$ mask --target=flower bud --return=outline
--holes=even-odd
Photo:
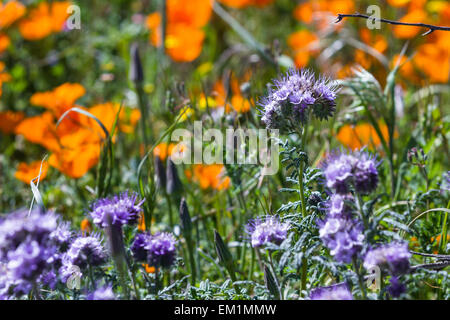
[[[130,53],[130,63],[129,76],[130,80],[136,83],[140,83],[143,82],[144,78],[144,74],[140,57],[139,53],[139,49],[137,43],[133,43],[131,46]]]
[[[180,204],[180,211],[179,209],[180,218],[181,228],[185,234],[190,236],[192,228],[192,224],[186,201],[183,197]]]
[[[264,265],[264,278],[266,287],[270,293],[272,295],[276,298],[275,299],[279,300],[281,299],[281,295],[279,287],[272,272],[268,267],[267,265]]]

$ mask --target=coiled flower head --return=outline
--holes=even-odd
[[[318,288],[311,291],[310,298],[312,300],[354,300],[351,292],[346,284],[332,285],[334,286],[322,287]]]
[[[379,164],[373,156],[362,150],[351,152],[333,152],[322,165],[326,181],[326,186],[331,189],[340,194],[345,194],[349,192],[352,184],[353,184],[357,192],[363,194],[368,194],[376,189],[378,182],[378,173],[377,168]]]
[[[318,220],[317,224],[319,227],[319,235],[324,244],[330,249],[330,253],[334,256],[337,261],[349,263],[355,255],[361,251],[364,239],[363,230],[363,226],[360,220],[353,217],[353,208],[350,204],[353,200],[352,195],[347,195],[331,194],[327,207],[327,214],[324,220]]]
[[[105,228],[111,225],[120,227],[126,224],[135,224],[139,219],[139,215],[142,210],[142,205],[144,200],[136,203],[138,197],[136,193],[129,194],[125,192],[118,195],[116,195],[110,198],[105,198],[97,200],[92,206],[90,214],[94,221],[100,228]]]
[[[285,240],[287,236],[288,231],[290,227],[289,223],[282,223],[277,216],[266,216],[262,218],[259,217],[253,220],[250,220],[246,227],[246,232],[248,233],[252,247],[260,247],[268,243],[272,243],[279,244]]]
[[[316,117],[321,120],[325,120],[333,115],[335,110],[338,87],[328,78],[321,76],[317,79],[313,73],[307,69],[298,70],[294,69],[290,69],[285,75],[274,81],[273,85],[268,95],[262,99],[260,105],[262,108],[262,120],[269,129],[291,130],[301,125],[307,120],[309,111]]]
[[[146,233],[138,233],[135,237],[130,249],[132,251],[134,259],[139,262],[146,262],[147,260],[148,251],[147,251],[146,247],[150,240],[150,234]]]
[[[411,254],[408,249],[408,242],[394,242],[392,243],[386,244],[374,249],[370,250],[366,255],[364,261],[364,267],[369,270],[375,266],[382,267],[387,267],[393,275],[400,275],[409,271],[410,265],[409,261]]]
[[[89,265],[92,266],[97,266],[102,264],[106,262],[107,256],[100,237],[96,234],[93,234],[89,236],[81,236],[75,239],[71,245],[65,256],[65,260],[71,264],[83,268]]]
[[[145,248],[148,254],[147,257],[149,265],[156,267],[160,266],[164,268],[169,268],[174,263],[176,255],[176,240],[172,233],[161,232],[150,236],[147,241]]]

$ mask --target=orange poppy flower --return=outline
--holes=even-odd
[[[22,162],[18,165],[17,171],[15,173],[15,177],[19,180],[27,184],[30,184],[31,180],[32,180],[38,176],[41,168],[41,161],[35,161],[29,164]],[[42,164],[42,169],[40,177],[40,181],[46,177],[48,169],[48,164],[45,160]]]
[[[85,235],[91,232],[92,230],[92,225],[90,221],[86,218],[85,218],[81,221],[80,225],[80,229],[84,235]]]
[[[393,27],[393,32],[396,37],[402,39],[407,39],[415,37],[421,30],[420,28],[407,26],[403,26],[399,25]],[[426,23],[427,17],[426,12],[420,9],[410,11],[398,21],[401,22],[418,23]]]
[[[58,2],[52,1],[51,4],[44,2],[39,3],[38,6],[29,13],[28,17],[22,20],[19,25],[19,31],[26,40],[39,40],[53,33],[59,32],[63,30],[66,20],[68,17],[67,9],[71,4],[71,2],[67,1]]]
[[[15,129],[19,123],[23,120],[25,116],[23,112],[3,111],[5,112],[0,112],[0,131],[4,133],[5,134],[9,134],[14,133]]]
[[[31,96],[30,101],[32,105],[41,106],[54,112],[57,117],[61,116],[67,110],[74,106],[75,101],[81,97],[85,94],[85,90],[83,86],[77,83],[65,83],[49,91],[36,93]]]
[[[174,149],[175,145],[174,143],[166,144],[168,143],[163,142],[159,144],[153,149],[153,154],[156,158],[157,155],[161,160],[161,161],[165,161],[167,157],[171,155]]]
[[[201,54],[205,33],[201,28],[207,24],[210,19],[212,12],[212,4],[210,0],[193,0],[188,3],[182,0],[167,0],[167,22],[165,47],[168,55],[175,61],[180,62],[189,62],[194,60]],[[152,13],[147,18],[146,22],[147,26],[150,30],[150,42],[156,46],[161,46],[161,17],[159,13]]]
[[[0,53],[1,53],[6,50],[9,46],[11,42],[9,37],[6,34],[0,33]]]
[[[183,24],[188,25],[194,27],[200,28],[204,26],[209,22],[212,12],[212,4],[211,0],[190,0],[187,2],[184,0],[166,0],[167,12],[167,19],[169,25],[173,23],[178,24]]]
[[[344,146],[353,150],[363,148],[361,147],[367,146],[371,149],[374,149],[381,145],[381,141],[373,126],[368,123],[363,123],[355,126],[349,125],[345,125],[339,129],[337,136],[338,141],[341,142]],[[386,125],[379,123],[379,126],[383,137],[386,141],[388,138],[388,130]]]
[[[220,190],[227,189],[230,185],[231,181],[229,177],[225,175],[225,167],[221,164],[214,164],[208,165],[198,164],[193,166],[193,179],[199,183],[201,188],[204,189],[213,188],[211,189]]]
[[[294,53],[294,57],[295,65],[299,68],[305,67],[308,63],[311,56],[317,52],[312,45],[319,39],[316,35],[312,33],[307,30],[301,30],[291,34],[288,39],[288,45],[293,49]]]
[[[85,175],[93,166],[97,164],[99,159],[100,153],[100,146],[97,144],[86,144],[79,146],[75,146],[72,148],[63,148],[53,153],[49,158],[49,164],[65,174],[72,178],[79,178]]]
[[[203,43],[205,36],[204,30],[189,25],[176,23],[178,24],[169,24],[167,27],[167,32],[165,44],[167,53],[175,62],[189,62],[198,58],[202,50]]]
[[[45,112],[41,114],[42,115],[27,118],[22,121],[17,125],[15,129],[15,133],[19,135],[23,135],[25,139],[31,142],[39,144],[43,146],[49,150],[55,150],[59,148],[59,143],[56,134],[56,129],[54,123],[54,119],[53,115],[49,112]]]
[[[142,266],[146,269],[144,270],[148,273],[155,273],[156,269],[154,266],[150,266],[147,264],[142,264]]]
[[[18,1],[12,0],[14,1],[10,1],[5,4],[0,4],[0,28],[6,28],[8,27],[24,15],[26,11],[26,7],[21,3]]]
[[[143,213],[141,213],[139,217],[138,226],[138,230],[143,232],[144,231],[146,230],[145,218]]]
[[[249,111],[251,107],[249,100],[243,97],[239,94],[240,95],[234,95],[231,99],[231,104],[234,110],[239,113],[244,113]]]
[[[347,14],[354,13],[355,9],[355,3],[351,0],[309,0],[311,1],[304,2],[298,5],[295,9],[293,14],[296,19],[305,23],[308,24],[314,23],[319,30],[323,30],[332,26],[337,29],[342,27],[342,24],[331,25],[330,21],[334,20],[337,14],[340,13]]]
[[[220,0],[218,1],[230,7],[238,9],[246,7],[252,4],[253,0]]]

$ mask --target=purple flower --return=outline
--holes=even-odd
[[[100,228],[105,228],[111,225],[120,227],[126,224],[135,224],[139,218],[139,214],[142,210],[143,200],[137,203],[137,194],[135,193],[129,195],[127,191],[118,195],[116,195],[110,198],[105,198],[97,200],[92,206],[90,214],[94,221]]]
[[[390,283],[388,287],[387,286],[387,291],[393,298],[397,298],[401,296],[402,294],[406,292],[406,286],[402,283],[401,283],[397,277],[393,276],[392,276],[390,280]]]
[[[115,296],[111,286],[103,286],[88,294],[86,298],[88,300],[115,300],[116,298],[116,296]]]
[[[176,240],[172,233],[158,233],[149,237],[146,242],[145,248],[147,251],[147,256],[149,265],[157,267],[160,266],[164,268],[168,268],[174,263],[176,255]]]
[[[408,272],[410,267],[409,258],[412,256],[408,249],[408,242],[394,242],[392,243],[386,244],[374,249],[370,250],[366,255],[364,261],[364,267],[369,270],[375,266],[382,267],[386,267],[390,270],[393,275],[399,275]]]
[[[328,216],[325,220],[316,222],[320,227],[319,235],[325,246],[329,248],[331,254],[338,262],[349,263],[356,254],[360,252],[362,247],[364,238],[363,231],[363,227],[360,221],[358,220],[342,216]]]
[[[351,262],[352,259],[362,248],[364,238],[363,231],[363,226],[360,220],[353,218],[353,208],[349,203],[353,201],[353,197],[350,195],[346,195],[332,194],[327,205],[327,214],[324,220],[318,220],[317,224],[319,227],[319,235],[325,246],[329,247],[330,254],[334,256],[337,261],[347,263]]]
[[[450,191],[450,171],[446,171],[448,172],[444,172],[442,176],[441,189],[442,192],[446,191]]]
[[[51,212],[43,214],[34,210],[29,216],[26,210],[15,212],[10,214],[0,221],[0,263],[3,275],[0,279],[0,295],[2,299],[8,299],[13,295],[17,297],[27,293],[31,290],[32,286],[41,275],[50,271],[55,257],[57,248],[54,243],[50,238],[50,234],[55,231],[57,222],[56,216]]]
[[[339,284],[336,285],[325,287],[318,288],[311,291],[310,298],[312,300],[354,300],[351,292],[346,284]]]
[[[358,151],[350,152],[346,153],[342,152],[333,152],[322,165],[326,181],[326,186],[331,189],[340,194],[345,194],[349,192],[352,185],[354,185],[356,192],[363,194],[368,194],[376,189],[378,182],[378,174],[377,167],[380,163],[373,157],[366,152],[360,150]]]
[[[145,247],[149,242],[151,236],[147,233],[140,233],[135,236],[135,237],[130,249],[132,250],[133,256],[136,260],[137,261],[142,262],[146,262],[148,253]]]
[[[277,216],[266,216],[262,218],[257,218],[254,220],[249,221],[246,227],[246,232],[249,234],[252,247],[260,247],[270,242],[277,244],[279,244],[286,239],[288,231],[290,227],[289,223],[281,223]]]
[[[7,267],[12,273],[15,278],[31,281],[35,279],[49,266],[48,259],[52,257],[53,253],[54,247],[47,247],[34,240],[24,242],[21,244],[14,250],[9,251],[7,256],[8,262]]]
[[[64,251],[65,251],[71,240],[73,235],[72,231],[70,229],[70,223],[66,222],[61,222],[54,231],[50,233],[50,238],[58,247]]]
[[[268,96],[261,99],[262,113],[262,120],[268,128],[284,130],[290,130],[299,126],[307,120],[309,109],[315,117],[321,120],[331,117],[335,110],[338,87],[329,79],[322,76],[316,79],[312,71],[305,69],[300,70],[291,69],[285,75],[274,81]]]
[[[57,219],[54,213],[50,212],[43,214],[33,210],[29,216],[27,210],[21,210],[10,214],[0,221],[0,259],[6,255],[9,250],[14,250],[25,241],[30,239],[35,240],[39,243],[43,243],[47,241],[50,233],[54,231],[57,225]]]
[[[70,264],[80,266],[78,267],[83,268],[89,265],[92,266],[97,266],[102,264],[106,262],[107,256],[101,242],[101,240],[98,235],[93,234],[93,235],[85,237],[81,236],[75,239],[71,245],[69,249],[65,255],[65,258]]]

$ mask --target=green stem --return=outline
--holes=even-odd
[[[442,253],[444,253],[447,243],[447,239],[448,225],[447,223],[448,219],[448,212],[446,211],[444,215],[444,220],[443,218],[441,237],[440,242],[440,246],[439,251]],[[450,207],[450,202],[449,200],[447,207],[448,210]]]
[[[358,282],[362,295],[364,299],[367,299],[366,292],[364,285],[363,278],[359,271],[356,258],[353,258],[353,266],[355,270],[355,272],[358,278]]]

